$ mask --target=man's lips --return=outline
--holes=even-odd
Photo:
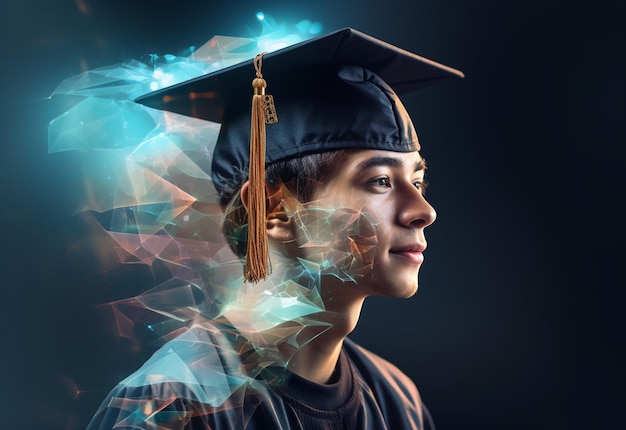
[[[408,260],[416,264],[421,264],[424,260],[423,252],[426,248],[426,245],[417,244],[399,248],[395,248],[390,250],[390,254],[398,256]]]

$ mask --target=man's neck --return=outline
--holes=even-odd
[[[246,337],[252,342],[266,347],[278,354],[276,358],[292,372],[304,378],[323,385],[329,381],[336,367],[345,337],[356,328],[365,296],[357,289],[332,277],[322,277],[322,285],[302,287],[303,293],[310,292],[312,302],[322,301],[324,310],[316,313],[302,316],[303,320],[286,322],[271,328],[265,328],[262,332],[256,333],[253,313],[258,311],[257,307],[264,304],[257,302],[257,298],[280,296],[274,289],[282,283],[273,281],[286,279],[303,282],[297,276],[303,277],[307,272],[294,266],[293,260],[287,260],[283,253],[272,254],[273,268],[271,278],[258,283],[242,287],[236,303],[224,312],[224,316]],[[319,288],[319,297],[315,298],[314,289]],[[280,301],[272,300],[272,306],[280,305]],[[319,279],[312,278],[308,280],[317,283]],[[306,321],[315,322],[310,325]]]
[[[336,367],[345,337],[353,331],[357,325],[363,302],[363,298],[345,303],[331,302],[332,306],[327,306],[327,311],[315,315],[314,318],[329,325],[321,334],[316,334],[313,328],[308,328],[303,331],[303,339],[309,336],[310,340],[294,353],[288,364],[288,369],[301,377],[320,384],[325,384],[330,380]]]

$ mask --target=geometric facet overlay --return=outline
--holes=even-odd
[[[137,296],[107,304],[120,336],[130,337],[136,323],[150,328],[165,345],[137,372],[122,382],[110,395],[105,406],[114,406],[120,426],[161,429],[188,413],[209,415],[220,410],[242,411],[264,402],[271,405],[270,394],[255,379],[262,374],[265,381],[278,378],[294,351],[329,327],[314,317],[324,309],[318,282],[322,275],[334,276],[348,284],[369,270],[377,242],[373,223],[366,214],[354,210],[302,207],[291,214],[310,241],[303,244],[308,257],[284,267],[281,259],[272,259],[273,271],[283,276],[275,285],[243,283],[243,266],[222,235],[223,212],[211,178],[211,159],[219,131],[219,124],[146,107],[132,101],[143,94],[252,58],[259,52],[259,43],[268,44],[270,39],[257,40],[216,36],[188,57],[166,57],[149,66],[136,61],[90,71],[62,82],[53,93],[53,97],[66,97],[77,102],[49,124],[49,152],[78,151],[83,155],[85,199],[77,210],[110,215],[108,224],[101,225],[112,239],[122,261],[151,265],[157,260],[171,272],[171,279]],[[182,398],[194,403],[193,408],[176,403]]]

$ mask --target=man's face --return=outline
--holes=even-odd
[[[435,220],[436,214],[433,208],[423,197],[425,166],[419,152],[402,153],[379,150],[350,150],[341,160],[327,179],[317,187],[312,200],[298,217],[300,228],[298,242],[306,258],[328,268],[321,273],[335,274],[322,283],[333,285],[332,279],[354,280],[356,284],[340,282],[334,293],[360,296],[377,295],[399,297],[410,297],[417,291],[418,272],[423,260],[423,252],[427,246],[423,230]],[[324,247],[324,243],[333,245],[329,249]]]

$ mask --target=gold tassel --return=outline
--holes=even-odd
[[[244,272],[244,280],[248,282],[257,282],[268,277],[269,257],[266,226],[265,166],[266,140],[266,132],[265,125],[277,122],[272,96],[265,94],[266,83],[261,73],[262,59],[265,52],[255,56],[254,62],[256,76],[252,83],[254,90],[252,100],[250,146],[248,208],[248,231],[246,257]]]

